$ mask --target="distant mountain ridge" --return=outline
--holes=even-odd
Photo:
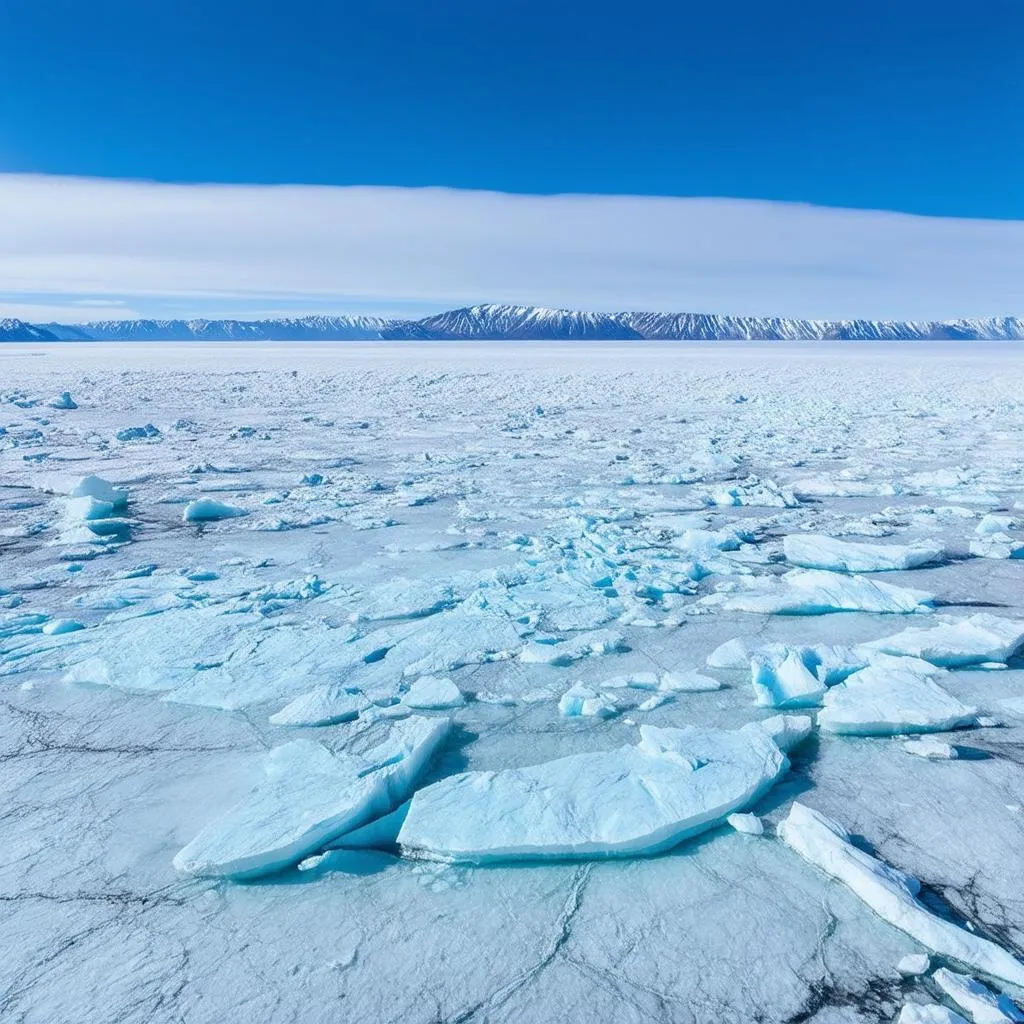
[[[369,316],[323,316],[254,320],[114,320],[77,324],[31,324],[12,319],[0,320],[0,341],[191,341],[262,340],[285,341],[452,340],[694,340],[717,341],[752,340],[803,341],[854,340],[1024,340],[1024,317],[997,317],[932,321],[886,320],[821,320],[705,314],[632,312],[603,313],[524,306],[486,304],[447,311],[418,320],[391,319]]]

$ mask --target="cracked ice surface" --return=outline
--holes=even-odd
[[[445,346],[5,346],[0,403],[0,849],[5,955],[0,963],[0,1018],[21,1021],[456,1021],[863,1022],[1014,1014],[1024,942],[1024,561],[1012,557],[1024,511],[1024,356],[1011,347]],[[778,837],[796,799],[839,823],[841,885]],[[905,918],[873,910],[856,886],[874,880],[886,864]],[[507,865],[512,848],[540,840],[559,859]],[[821,720],[805,743],[772,705]],[[461,836],[487,866],[467,863],[444,848]],[[484,776],[492,792],[463,799],[457,791]],[[429,820],[433,849],[408,842]],[[432,793],[455,795],[429,816]]]

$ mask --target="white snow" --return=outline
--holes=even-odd
[[[791,534],[784,537],[784,550],[787,560],[794,565],[810,569],[818,569],[854,573],[912,569],[938,561],[944,554],[944,548],[938,545],[920,544],[906,546],[854,543],[818,534]]]
[[[787,817],[779,827],[779,835],[792,848],[811,863],[845,884],[876,913],[891,924],[904,931],[931,951],[1020,987],[1024,987],[1024,965],[996,944],[933,914],[917,898],[921,884],[915,879],[889,866],[852,844],[848,833],[836,822],[799,802],[794,802]]]

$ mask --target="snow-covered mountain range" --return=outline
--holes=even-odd
[[[233,320],[113,320],[79,324],[31,324],[11,319],[0,320],[0,341],[57,341],[122,340],[130,341],[233,340],[325,341],[344,340],[729,340],[1024,340],[1024,317],[997,317],[939,321],[857,320],[818,320],[680,313],[603,313],[507,305],[479,305],[444,312],[415,321],[364,316],[317,316],[249,321]]]

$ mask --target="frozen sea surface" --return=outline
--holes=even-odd
[[[832,1024],[901,1020],[1017,1020],[1024,967],[1024,447],[1024,349],[1009,345],[697,345],[673,344],[6,345],[0,348],[0,838],[0,1019],[21,1022],[630,1022]]]

